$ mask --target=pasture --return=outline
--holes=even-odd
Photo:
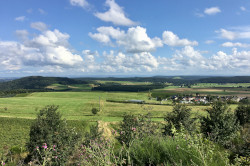
[[[126,103],[120,103],[108,102],[105,100],[115,100],[122,101],[134,99],[143,100],[148,103],[158,104],[161,102],[154,100],[149,100],[148,98],[149,92],[109,92],[87,91],[76,92],[72,91],[66,92],[40,92],[19,94],[15,97],[5,98],[0,98],[0,154],[2,151],[2,147],[6,145],[9,147],[16,146],[24,147],[26,142],[29,137],[29,129],[30,125],[37,115],[38,111],[47,105],[59,105],[59,111],[62,115],[62,118],[67,119],[70,126],[75,127],[78,131],[83,133],[88,129],[88,125],[97,121],[101,121],[109,123],[112,122],[118,122],[123,119],[123,115],[127,113],[136,114],[146,114],[150,112],[154,121],[163,121],[163,117],[172,110],[172,105],[158,105]],[[205,115],[205,110],[208,106],[190,106],[192,109],[193,116],[197,115]],[[91,111],[92,108],[99,108],[101,105],[101,110],[97,115],[93,115]],[[238,105],[230,105],[231,109],[235,109]],[[163,104],[169,103],[169,101],[163,101]],[[172,90],[177,87],[171,87]],[[58,84],[53,86],[59,86]]]
[[[115,92],[109,93],[111,92],[35,92],[22,97],[0,98],[0,117],[34,119],[40,109],[47,105],[59,105],[59,110],[65,119],[70,120],[83,120],[94,121],[98,120],[109,121],[120,121],[125,113],[140,114],[146,114],[150,112],[154,118],[161,118],[168,112],[172,110],[172,106],[166,105],[145,105],[129,103],[120,103],[106,102],[106,100],[117,100],[122,101],[134,99],[143,100],[150,103],[160,103],[157,101],[148,99],[148,93]],[[101,106],[101,110],[98,114],[94,116],[91,112],[91,108],[99,108],[99,104]],[[194,112],[203,110],[206,106],[192,106]]]

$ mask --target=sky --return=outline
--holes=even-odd
[[[47,76],[65,76],[69,77],[92,76],[139,76],[168,75],[214,75],[218,76],[249,75],[250,71],[250,0],[149,0],[0,0],[0,77],[16,77],[36,75]]]

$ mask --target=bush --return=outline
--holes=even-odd
[[[173,106],[173,110],[172,112],[167,114],[164,119],[167,123],[164,128],[164,130],[163,134],[166,135],[171,135],[171,131],[172,125],[178,130],[180,130],[181,126],[182,126],[187,130],[190,132],[195,129],[194,123],[195,119],[193,118],[191,118],[191,108],[189,108],[184,104],[176,104]]]
[[[90,143],[90,142],[94,140],[99,141],[103,134],[103,130],[100,130],[98,126],[98,124],[90,126],[90,132],[86,132],[86,134],[84,136],[84,140],[83,144],[88,146]]]
[[[92,110],[91,110],[94,115],[95,115],[100,111],[96,108],[92,108]]]
[[[219,101],[212,103],[212,108],[205,109],[207,110],[208,116],[204,117],[201,118],[201,131],[205,136],[209,137],[214,141],[219,143],[222,145],[228,145],[228,144],[237,134],[238,129],[239,131],[239,124],[237,121],[235,114],[231,111],[226,104]]]
[[[235,110],[236,116],[241,126],[243,126],[248,123],[250,123],[250,105],[244,106],[246,105],[239,105],[236,110],[236,112]]]
[[[151,120],[151,118],[149,114],[145,116],[146,115],[139,115],[138,117],[130,114],[131,115],[125,115],[123,120],[120,126],[120,129],[118,129],[119,134],[120,134],[117,139],[118,139],[120,143],[124,143],[128,146],[133,139],[137,138],[141,138],[146,135],[151,135],[155,133],[157,128],[157,127]]]
[[[69,129],[67,126],[66,120],[61,120],[61,115],[58,111],[57,113],[58,106],[50,105],[42,109],[39,113],[33,124],[31,125],[30,132],[30,139],[28,143],[27,144],[28,149],[33,159],[38,159],[42,164],[44,159],[40,156],[44,156],[43,151],[44,153],[45,145],[46,143],[46,147],[56,147],[57,149],[56,153],[57,157],[60,160],[52,160],[53,165],[63,165],[68,159],[70,155],[73,151],[80,138],[80,135],[76,133],[73,129]]]

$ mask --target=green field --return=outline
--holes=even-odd
[[[97,121],[110,122],[118,122],[123,119],[123,115],[127,113],[136,114],[146,114],[150,112],[154,121],[163,121],[163,117],[172,110],[172,105],[155,105],[145,104],[122,103],[108,102],[105,100],[113,100],[122,101],[134,99],[143,100],[148,103],[158,104],[161,102],[154,100],[148,100],[148,92],[109,92],[87,91],[78,92],[68,91],[66,92],[40,92],[19,94],[15,97],[5,98],[0,98],[0,154],[2,150],[1,147],[6,145],[10,147],[15,146],[24,146],[29,137],[29,129],[30,125],[37,115],[38,111],[48,105],[58,105],[60,113],[62,114],[63,118],[67,119],[70,126],[75,128],[80,132],[84,133],[88,125]],[[204,110],[209,106],[188,106],[192,108],[193,115],[206,115]],[[99,108],[99,104],[101,107],[101,112],[94,116],[91,111],[92,108]],[[231,109],[235,109],[238,105],[230,105]],[[169,103],[169,101],[163,101],[163,104]],[[168,89],[175,88],[177,87],[171,87]]]

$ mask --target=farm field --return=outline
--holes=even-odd
[[[113,99],[121,101],[130,100],[132,99],[143,100],[150,103],[159,103],[158,101],[152,100],[148,100],[148,93],[144,93],[118,92],[117,93],[113,92],[112,93],[108,92],[36,92],[27,95],[23,97],[0,98],[0,117],[21,118],[29,119],[33,119],[36,117],[38,110],[42,108],[47,105],[59,105],[59,109],[64,118],[71,120],[86,120],[93,121],[97,120],[112,121],[119,121],[125,113],[140,114],[146,114],[150,111],[153,117],[158,117],[162,118],[167,112],[171,111],[172,106],[168,105],[144,105],[129,103],[120,103],[106,102],[106,100],[113,100]],[[91,112],[92,107],[99,108],[99,96],[100,98],[101,112],[94,116]],[[192,106],[194,112],[202,110],[206,108],[205,106]]]
[[[38,111],[47,105],[59,105],[59,111],[62,115],[62,118],[67,119],[70,127],[75,127],[77,131],[83,133],[87,130],[89,130],[89,125],[98,121],[107,123],[107,124],[120,122],[126,113],[137,114],[146,114],[150,112],[154,121],[164,121],[163,117],[172,110],[171,101],[162,101],[162,104],[169,104],[167,105],[152,105],[155,104],[160,104],[160,102],[155,100],[156,99],[150,100],[148,98],[149,92],[112,92],[90,91],[92,85],[69,85],[53,84],[49,87],[59,92],[38,92],[17,94],[16,97],[4,98],[0,98],[0,127],[1,125],[0,134],[1,137],[0,142],[0,153],[3,152],[2,147],[6,146],[11,147],[16,146],[25,147],[25,144],[29,138],[29,128],[34,119],[36,118]],[[160,93],[179,94],[181,93],[186,94],[190,93],[194,94],[198,92],[206,94],[219,94],[224,95],[228,93],[223,90],[222,87],[211,87],[216,84],[202,84],[198,87],[186,88],[181,88],[177,86],[169,86],[163,89],[152,90],[151,93],[160,92]],[[200,115],[206,115],[204,110],[209,106],[187,106],[192,108],[193,116]],[[144,100],[147,104],[122,103],[108,102],[106,100],[124,101],[133,99],[140,100]],[[101,110],[97,115],[93,115],[91,111],[92,108],[99,108],[99,104],[101,106]],[[138,85],[140,84],[126,81],[119,81],[120,84],[126,85],[131,84]],[[237,91],[234,93],[239,93],[243,96],[249,92],[241,92]],[[230,108],[233,110],[238,106],[236,105],[230,105]],[[241,87],[247,87],[249,84],[242,84]],[[232,83],[231,87],[235,87]],[[63,91],[69,89],[71,91]]]

